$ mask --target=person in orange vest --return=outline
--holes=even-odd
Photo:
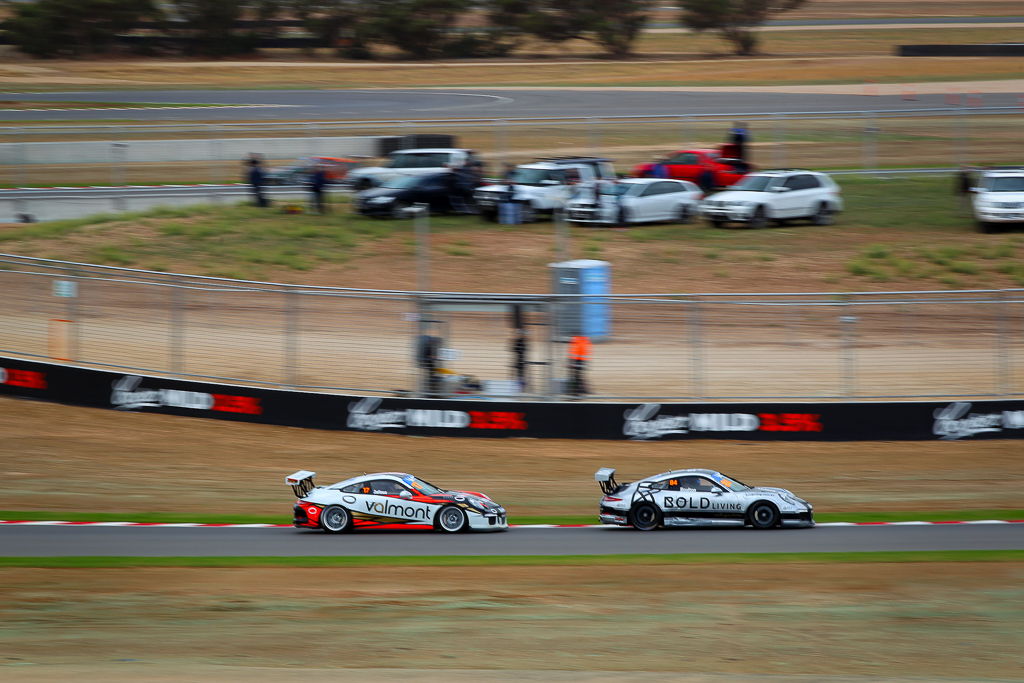
[[[582,394],[590,393],[584,378],[585,365],[589,361],[591,349],[591,343],[588,337],[581,335],[574,335],[569,342],[568,357],[570,374],[569,391],[571,395],[578,396]]]

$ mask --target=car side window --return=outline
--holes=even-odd
[[[640,192],[639,196],[646,197],[654,195],[659,194],[657,189],[658,183],[653,183],[648,185]]]
[[[345,493],[357,493],[361,492],[361,489],[364,484],[362,483],[356,483],[342,488],[341,491]]]
[[[679,184],[674,182],[668,182],[664,181],[656,184],[658,194],[665,194],[682,191],[683,187]]]
[[[401,491],[406,490],[401,484],[392,480],[373,480],[363,484],[360,492],[365,493],[369,493],[375,495],[399,495]]]
[[[699,492],[713,492],[721,489],[714,483],[714,482],[707,478],[703,477],[692,477],[695,489]]]
[[[792,176],[785,181],[784,186],[794,190],[806,189],[813,188],[818,186],[817,180],[813,176],[806,174],[800,174],[798,175]]]

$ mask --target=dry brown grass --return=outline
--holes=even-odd
[[[0,456],[0,475],[5,483],[0,509],[114,512],[169,512],[205,514],[231,500],[230,513],[289,516],[292,495],[281,482],[284,475],[301,468],[317,471],[325,484],[365,471],[412,471],[440,485],[484,491],[507,506],[512,515],[592,515],[599,493],[591,475],[601,466],[616,466],[624,480],[684,466],[714,467],[753,483],[781,485],[813,501],[818,512],[1016,508],[1024,508],[1024,492],[1003,483],[1020,478],[1019,442],[1013,440],[966,442],[782,443],[695,441],[658,443],[555,440],[433,438],[310,430],[83,408],[0,398],[0,430],[5,436],[5,450]],[[990,497],[994,487],[1002,490],[997,502]]]
[[[897,683],[902,680],[983,681],[1016,679],[1022,666],[1021,605],[1024,568],[1018,563],[807,564],[438,568],[224,569],[2,569],[5,649],[0,671],[15,680],[222,680],[513,681],[722,681],[796,680]]]
[[[335,87],[340,88],[442,86],[551,85],[718,85],[861,82],[869,81],[966,80],[1021,77],[1020,60],[989,58],[901,58],[892,56],[896,44],[908,43],[1013,41],[1019,37],[1019,28],[966,28],[879,30],[806,30],[763,33],[762,57],[708,59],[728,50],[715,36],[654,33],[644,35],[635,49],[642,59],[620,62],[595,59],[593,45],[579,41],[559,46],[529,44],[512,59],[437,63],[385,62],[339,62],[326,55],[314,60],[289,52],[243,62],[206,62],[143,60],[61,61],[0,63],[0,81],[5,87],[54,88],[72,84],[109,87]],[[544,64],[568,60],[584,60],[577,64]]]

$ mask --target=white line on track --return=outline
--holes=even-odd
[[[252,523],[248,524],[190,523],[163,523],[120,521],[100,522],[50,521],[0,520],[0,525],[45,526],[110,527],[127,527],[180,528],[185,527],[228,528],[291,528],[291,524]],[[959,525],[1024,524],[1024,520],[973,520],[969,521],[943,521],[939,522],[917,521],[893,522],[867,522],[863,523],[845,522],[817,523],[818,527],[888,526]],[[570,524],[566,525],[548,524],[527,524],[523,525],[510,525],[510,528],[537,529],[605,528],[611,525],[597,524]]]

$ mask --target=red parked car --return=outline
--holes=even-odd
[[[700,184],[701,173],[706,169],[711,171],[713,187],[722,187],[734,184],[746,174],[755,169],[752,165],[741,159],[728,156],[734,145],[724,144],[718,149],[695,149],[678,151],[668,156],[662,163],[667,167],[667,178],[686,180]],[[639,177],[648,177],[656,175],[654,171],[657,161],[637,165],[633,170],[633,175]]]

